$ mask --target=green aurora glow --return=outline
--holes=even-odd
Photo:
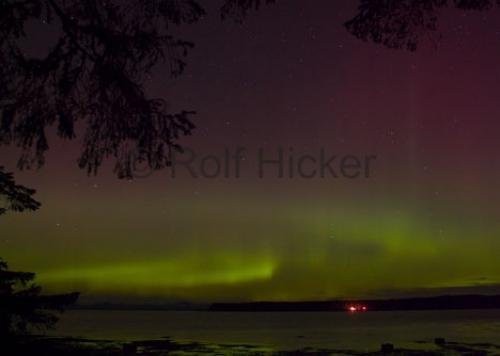
[[[131,299],[206,301],[293,300],[500,291],[500,167],[498,160],[500,129],[500,76],[498,34],[499,12],[468,12],[466,16],[452,14],[441,22],[443,40],[438,49],[423,47],[416,52],[395,51],[357,40],[342,27],[358,2],[323,1],[323,6],[310,6],[309,2],[299,1],[287,5],[275,4],[248,18],[242,26],[207,17],[206,23],[190,27],[185,35],[197,45],[189,55],[185,74],[175,81],[168,81],[169,68],[158,68],[147,85],[153,94],[167,99],[173,110],[197,109],[195,135],[182,143],[206,154],[222,152],[223,147],[246,146],[251,154],[258,148],[294,147],[296,152],[316,152],[320,146],[338,154],[377,155],[373,178],[357,180],[307,179],[258,179],[249,159],[240,179],[170,179],[166,171],[128,183],[113,176],[111,162],[106,162],[96,177],[87,177],[74,163],[80,152],[79,141],[63,142],[49,138],[50,148],[44,168],[35,172],[15,172],[19,183],[36,189],[43,208],[34,213],[6,214],[0,219],[0,255],[16,270],[34,271],[46,291],[82,291],[82,300],[117,301]],[[14,172],[19,151],[2,149],[2,164]]]

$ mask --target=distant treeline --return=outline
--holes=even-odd
[[[240,303],[215,303],[210,306],[209,310],[214,311],[348,311],[350,306],[365,306],[367,311],[413,310],[435,310],[458,309],[500,309],[500,295],[489,296],[483,295],[449,295],[445,296],[418,298],[393,299],[377,300],[343,300],[329,301],[279,302],[262,302]]]

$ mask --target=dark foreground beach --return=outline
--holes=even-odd
[[[382,344],[378,350],[366,351],[308,347],[292,350],[270,350],[257,345],[235,344],[209,344],[192,342],[188,343],[175,342],[167,338],[160,340],[148,340],[129,342],[121,342],[105,340],[94,340],[71,338],[32,337],[27,339],[20,340],[9,347],[7,355],[29,355],[60,356],[67,355],[92,356],[171,355],[285,355],[393,355],[500,355],[500,345],[488,343],[468,343],[449,341],[437,337],[433,342],[420,341],[420,349],[411,349],[401,348],[390,343]]]

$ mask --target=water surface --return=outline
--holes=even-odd
[[[447,340],[468,343],[487,343],[500,344],[500,310],[473,310],[370,312],[363,313],[321,312],[219,312],[197,311],[125,311],[75,310],[64,314],[54,334],[62,336],[68,336],[126,341],[169,337],[176,341],[193,341],[214,344],[250,344],[275,349],[297,349],[305,347],[365,350],[377,349],[381,343],[389,342],[394,343],[397,347],[418,348],[428,347],[436,337],[443,337]]]

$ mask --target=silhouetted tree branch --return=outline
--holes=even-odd
[[[48,127],[56,125],[58,137],[72,140],[75,136],[75,122],[84,122],[83,146],[78,165],[89,173],[95,173],[105,158],[115,158],[115,171],[119,177],[132,177],[135,161],[147,162],[151,169],[159,169],[170,164],[171,149],[180,150],[179,138],[184,135],[190,135],[194,127],[190,117],[196,112],[189,110],[173,113],[169,112],[166,101],[161,98],[149,98],[145,91],[144,80],[156,63],[167,61],[172,77],[181,74],[186,64],[183,58],[193,46],[191,42],[176,38],[169,34],[172,25],[190,24],[198,21],[206,12],[195,0],[111,0],[107,1],[91,0],[5,0],[0,3],[0,60],[3,65],[0,69],[0,109],[1,115],[0,144],[15,144],[23,149],[18,164],[19,168],[39,167],[43,165],[45,152],[49,149],[46,133]],[[61,34],[47,56],[41,58],[30,57],[21,49],[19,42],[26,36],[25,29],[28,21],[58,25]],[[223,16],[231,15],[240,18],[250,9],[259,7],[260,0],[226,0],[221,9]]]
[[[435,33],[438,27],[438,17],[440,9],[452,6],[464,10],[485,10],[490,8],[495,4],[500,4],[500,0],[361,0],[358,9],[358,14],[352,19],[345,23],[347,30],[360,39],[384,45],[389,48],[415,50],[424,35],[431,35]]]
[[[0,70],[0,77],[3,87],[0,92],[0,107],[1,113],[0,142],[4,144],[14,143],[22,148],[23,152],[18,164],[20,168],[44,165],[44,155],[48,148],[46,128],[56,124],[59,137],[69,139],[75,138],[75,122],[84,120],[86,129],[83,138],[83,149],[78,164],[90,173],[95,173],[105,158],[111,156],[116,159],[115,170],[120,177],[131,176],[134,159],[145,160],[154,170],[168,164],[170,149],[181,149],[177,142],[181,135],[189,135],[194,127],[189,118],[194,112],[169,113],[165,100],[146,96],[143,80],[155,64],[162,60],[169,62],[171,76],[179,75],[185,66],[184,57],[193,43],[175,38],[167,33],[169,25],[196,22],[205,12],[195,1],[160,1],[138,0],[125,2],[89,0],[85,1],[27,0],[23,1],[3,1],[0,5],[0,61],[4,64]],[[25,34],[26,23],[31,19],[60,25],[61,35],[47,56],[43,58],[29,58],[20,48],[19,41]]]
[[[263,3],[268,4],[275,3],[277,0],[226,0],[221,8],[221,16],[223,20],[227,18],[231,18],[240,23],[247,15],[250,10],[258,10]]]
[[[0,216],[8,211],[16,211],[21,212],[25,210],[36,210],[40,207],[40,203],[33,198],[36,191],[32,189],[16,184],[12,173],[5,172],[4,167],[0,167],[0,199],[2,202],[0,206]]]

